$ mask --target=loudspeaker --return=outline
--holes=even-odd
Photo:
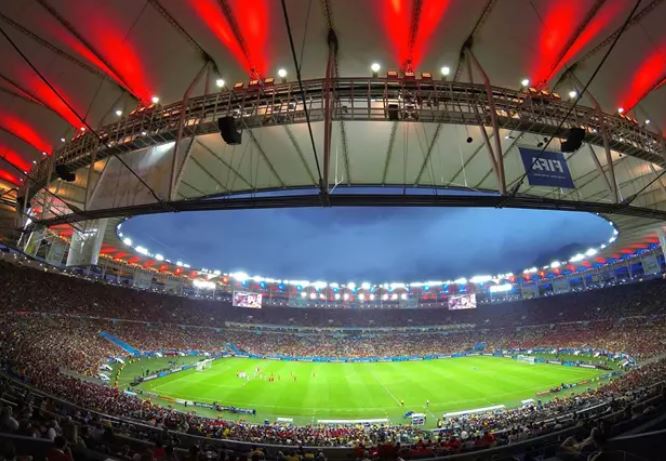
[[[221,135],[223,139],[227,144],[232,145],[237,145],[241,144],[242,136],[242,132],[238,130],[237,131],[235,119],[230,116],[226,116],[218,119],[218,127]]]
[[[388,107],[388,116],[389,120],[394,121],[400,120],[399,119],[399,108],[398,104],[389,104]]]
[[[585,135],[585,130],[581,128],[570,128],[566,141],[561,143],[561,152],[573,152],[580,148]]]
[[[56,165],[55,170],[56,173],[59,178],[65,181],[69,182],[73,182],[77,179],[75,173],[70,172],[66,166],[62,165]]]

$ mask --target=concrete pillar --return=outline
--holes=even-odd
[[[86,266],[97,265],[101,247],[104,237],[108,220],[105,219],[87,221],[78,223],[77,226],[80,230],[75,230],[71,239],[66,265],[69,266]]]
[[[66,243],[57,238],[53,238],[50,245],[49,250],[46,256],[46,263],[56,266],[61,266],[62,264],[66,248]]]
[[[665,233],[663,228],[658,226],[657,233],[662,253],[666,260],[666,233]]]
[[[29,235],[23,250],[26,254],[35,257],[41,245],[43,239],[45,235],[45,231],[44,227],[40,227],[35,228]]]

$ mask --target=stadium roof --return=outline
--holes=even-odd
[[[521,144],[536,146],[551,135],[563,135],[552,126],[576,126],[577,120],[555,118],[539,127],[501,122],[497,138],[505,162],[507,190],[521,182],[519,206],[542,207],[546,198],[563,201],[558,208],[589,202],[586,209],[606,213],[620,228],[620,239],[610,251],[652,236],[666,209],[666,179],[662,178],[666,120],[666,32],[663,27],[666,5],[664,1],[586,0],[569,1],[417,0],[310,1],[290,0],[152,0],[117,3],[37,0],[29,2],[4,2],[0,9],[0,51],[5,61],[0,76],[0,185],[7,197],[14,197],[27,172],[43,158],[59,152],[65,157],[71,139],[88,126],[108,133],[139,105],[149,105],[158,99],[162,111],[190,96],[192,106],[220,93],[221,79],[227,88],[251,78],[275,76],[280,87],[279,68],[287,71],[285,89],[297,93],[295,57],[312,106],[312,121],[271,119],[270,123],[252,113],[239,146],[226,145],[212,124],[197,131],[174,193],[154,178],[148,181],[159,197],[192,204],[201,197],[260,192],[320,187],[319,169],[328,187],[408,185],[431,191],[435,188],[462,189],[488,206],[513,206],[496,195],[500,187],[488,151],[495,143],[492,131],[488,143],[470,111],[467,119],[453,119],[461,94],[480,99],[485,72],[498,97],[517,101],[527,78],[531,87],[549,92],[550,107],[566,108],[590,82],[578,105],[590,109],[580,115],[587,118],[598,104],[603,113],[628,115],[612,134],[611,158],[619,195],[616,202],[603,140],[588,128],[585,145],[567,159],[577,188],[570,191],[530,187],[522,182],[523,171],[517,147]],[[157,202],[151,210],[131,208],[148,202],[138,180],[118,166],[115,157],[89,149],[84,156],[67,164],[78,169],[76,182],[52,181],[49,190],[78,209],[128,208],[120,214],[159,210]],[[435,82],[430,94],[455,86],[458,95],[430,119],[392,121],[354,116],[354,101],[367,96],[367,107],[380,102],[382,89],[372,77],[371,64],[378,63],[380,78],[388,70],[430,72]],[[324,161],[327,152],[325,111],[326,89],[321,89],[331,50],[335,49],[328,74],[336,75],[335,95],[357,92],[334,102],[337,115],[331,123],[329,161]],[[120,198],[117,184],[102,184],[93,205],[86,185],[98,183],[105,167],[125,176],[121,188],[129,192]],[[133,143],[134,159],[156,156],[157,138],[148,135],[147,148]],[[626,216],[626,205],[659,213]],[[625,141],[625,137],[646,135],[641,142]],[[552,91],[561,94],[561,102],[551,98]],[[644,139],[660,141],[646,147]],[[284,205],[299,205],[296,198]],[[139,160],[129,166],[141,169]],[[84,166],[94,160],[90,172]]]

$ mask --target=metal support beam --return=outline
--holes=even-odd
[[[597,213],[625,215],[651,219],[666,220],[666,211],[656,209],[619,204],[585,201],[554,199],[526,196],[472,195],[427,195],[395,194],[389,195],[367,194],[335,194],[330,196],[331,206],[368,206],[391,207],[395,206],[418,207],[496,207],[593,212]],[[175,211],[191,211],[299,207],[321,207],[321,201],[319,194],[312,195],[288,194],[281,196],[257,196],[238,198],[231,198],[223,194],[217,198],[209,196],[188,200],[169,202],[168,207]],[[106,217],[114,217],[164,212],[164,207],[159,202],[118,208],[82,211],[46,220],[37,221],[34,225],[44,225],[48,226]]]
[[[465,50],[471,47],[475,36],[481,28],[492,10],[492,9],[497,0],[488,0],[477,20],[472,30],[464,42],[460,50],[458,60],[455,71],[453,75],[453,81],[459,81],[462,73],[462,65],[465,55]]]
[[[88,166],[87,179],[86,181],[85,196],[83,207],[87,210],[91,193],[93,188],[92,183],[92,177],[94,169],[96,157],[96,149],[92,153],[92,157],[90,165]]]
[[[610,175],[610,179],[612,191],[612,196],[614,203],[619,203],[620,197],[616,180],[615,172],[612,157],[608,136],[606,127],[603,124],[601,128],[601,132],[608,170]]]
[[[609,180],[592,146],[588,144],[588,148],[596,168],[600,176],[602,176],[609,192],[612,196],[614,193],[614,189]]]
[[[663,182],[659,176],[659,174],[656,170],[653,164],[649,163],[650,169],[657,180],[657,183],[660,187],[665,196],[666,196],[666,187]]]
[[[318,181],[316,180],[307,163],[304,156],[303,152],[294,135],[291,129],[288,125],[285,125],[284,128],[294,150],[298,155],[302,165],[311,181],[314,187],[319,187]]]
[[[420,169],[414,182],[414,185],[417,186],[419,185],[421,178],[427,166],[430,159],[432,153],[439,137],[441,130],[442,125],[440,122],[437,126],[432,138]],[[432,178],[433,182],[435,182],[435,178]]]
[[[385,159],[383,172],[381,184],[386,184],[386,180],[389,166],[392,155],[392,153],[398,127],[398,122],[394,122],[392,126],[387,149],[386,159]]]
[[[485,125],[478,108],[474,104],[474,110],[478,120],[478,124],[481,132],[489,154],[491,162],[491,165],[495,174],[497,180],[498,188],[503,195],[506,191],[506,188],[502,189],[502,183],[500,177],[500,172],[497,160],[493,150],[493,148],[485,128]],[[470,59],[467,59],[466,61],[469,78],[473,84],[473,74]]]
[[[333,56],[330,45],[326,67],[326,71],[324,83],[324,146],[323,173],[323,183],[322,188],[325,193],[330,193],[330,166],[332,135],[332,125],[333,111],[331,83],[334,73],[334,67]]]
[[[196,140],[197,145],[201,147],[216,160],[222,164],[247,186],[248,188],[253,189],[254,185],[242,175],[239,171],[226,161],[222,158],[216,155],[214,151],[200,140]]]
[[[246,130],[250,139],[271,172],[282,188],[286,186],[286,185],[278,173],[271,161],[269,160],[268,156],[251,129]]]
[[[169,190],[169,200],[173,200],[175,197],[175,192],[176,180],[180,171],[184,166],[186,158],[177,166],[179,145],[182,140],[188,104],[191,93],[193,89],[198,82],[208,66],[210,62],[206,62],[199,70],[184,93],[182,101],[182,108],[180,114],[179,124],[175,143],[172,156],[172,163]]]
[[[498,171],[498,176],[499,190],[502,195],[506,195],[506,183],[502,150],[496,111],[492,90],[488,76],[483,68],[475,56],[471,49],[466,49],[477,70],[481,73],[488,100],[491,121],[495,146],[495,149],[492,153],[494,157]],[[470,81],[472,77],[470,68]]]
[[[118,72],[111,63],[102,56],[78,31],[72,24],[68,21],[51,5],[45,0],[37,0],[39,4],[70,33],[82,44],[108,69],[114,74],[108,77],[121,82],[125,90],[138,100],[141,98],[135,94],[124,78],[123,75]]]

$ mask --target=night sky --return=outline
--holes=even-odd
[[[177,213],[134,217],[124,224],[123,232],[139,244],[174,261],[181,260],[195,268],[201,267],[226,272],[243,271],[249,274],[286,279],[387,282],[394,281],[441,280],[521,270],[534,264],[538,257],[569,259],[573,246],[590,247],[604,243],[613,231],[605,220],[588,213],[503,209],[429,208],[300,208],[283,209]]]

